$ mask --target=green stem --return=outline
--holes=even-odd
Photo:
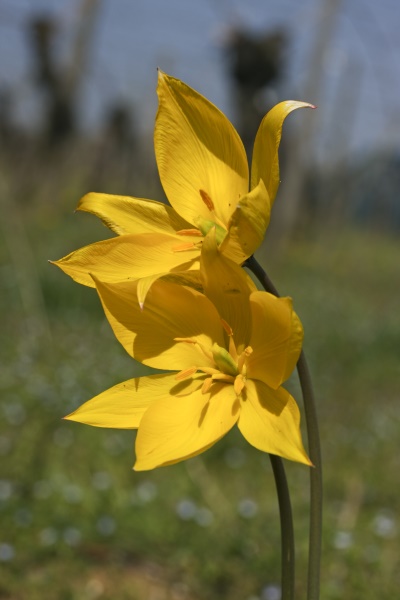
[[[302,391],[307,429],[309,451],[309,455],[314,467],[310,471],[310,519],[309,542],[308,585],[308,600],[319,600],[322,527],[322,465],[318,424],[315,401],[310,375],[305,356],[302,351],[297,364],[297,369]],[[266,273],[252,255],[244,264],[258,279],[266,291],[278,296],[278,292]]]
[[[297,369],[302,391],[308,435],[309,453],[310,458],[314,466],[310,471],[310,515],[309,548],[308,587],[308,600],[318,600],[320,588],[320,569],[321,553],[322,531],[322,507],[323,501],[322,478],[322,465],[319,432],[315,401],[310,374],[304,352],[302,352],[297,363]]]
[[[295,572],[295,555],[294,536],[292,512],[290,496],[284,467],[282,459],[275,455],[269,454],[274,476],[278,498],[280,516],[281,538],[281,600],[293,600],[294,596]]]

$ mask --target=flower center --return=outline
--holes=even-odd
[[[192,338],[174,338],[177,341],[194,344],[198,346],[206,357],[213,361],[213,366],[193,366],[183,370],[177,374],[175,378],[179,381],[190,378],[199,371],[204,373],[209,376],[204,380],[201,393],[206,394],[215,382],[220,382],[229,384],[233,384],[236,395],[239,396],[246,384],[247,374],[247,360],[253,351],[250,346],[246,347],[242,353],[238,354],[233,336],[233,332],[230,326],[221,318],[222,324],[229,338],[229,350],[214,343],[211,347],[207,347]]]
[[[214,229],[215,227],[217,244],[220,245],[227,234],[227,229],[222,221],[216,216],[214,203],[208,193],[204,190],[200,188],[199,192],[200,196],[210,213],[210,219],[206,219],[203,217],[199,216],[193,221],[197,228],[189,229],[183,229],[176,232],[178,236],[188,236],[205,237],[213,227]],[[177,244],[172,247],[172,251],[175,252],[191,250],[197,250],[201,248],[202,240],[198,242],[190,241]]]
[[[210,220],[200,216],[197,217],[195,224],[205,237],[211,229],[215,226],[216,234],[216,240],[218,245],[222,242],[227,233],[227,230],[224,223],[217,217],[215,210],[215,206],[213,201],[209,194],[204,190],[200,188],[199,193],[202,200],[206,206],[210,214]]]
[[[218,246],[222,242],[226,235],[228,231],[223,226],[219,224],[214,221],[205,219],[199,216],[196,220],[196,224],[200,231],[203,235],[205,237],[212,228],[215,228],[216,234],[216,239]]]

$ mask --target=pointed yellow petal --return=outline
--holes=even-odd
[[[246,389],[241,395],[246,397],[241,402],[241,409],[238,426],[243,435],[250,444],[262,451],[277,455],[287,459],[310,465],[312,464],[303,447],[300,428],[300,415],[298,407],[292,396],[283,388],[273,390],[261,382],[247,380]]]
[[[119,384],[103,392],[80,406],[76,411],[65,417],[65,419],[98,427],[128,429],[134,429],[138,428],[144,413],[152,403],[169,394],[169,390],[177,384],[172,374],[158,374],[150,376],[132,379]]]
[[[162,203],[150,200],[124,196],[112,195],[100,193],[88,193],[79,202],[77,210],[88,212],[97,216],[113,231],[118,234],[159,233],[168,233],[173,234],[177,231],[187,228],[191,226],[176,213],[174,209]]]
[[[228,229],[228,233],[220,245],[220,250],[223,255],[241,265],[247,258],[253,254],[262,243],[270,218],[270,202],[268,193],[262,180],[260,180],[259,184],[248,194],[241,199],[234,212],[231,218]]]
[[[95,243],[77,250],[53,263],[80,284],[95,287],[91,274],[106,282],[120,281],[151,276],[157,278],[170,271],[175,270],[198,269],[200,249],[196,249],[176,253],[171,249],[179,240],[179,236],[166,234],[148,233],[135,235],[125,235]],[[142,283],[141,296],[142,302],[152,282],[152,281]]]
[[[213,445],[231,429],[237,421],[239,412],[239,403],[232,387],[214,382],[210,393],[203,394],[201,388],[191,394],[184,397],[171,397],[158,400],[151,405],[142,419],[136,440],[136,454],[137,460],[134,467],[136,471],[146,470],[178,462],[196,455],[204,451]]]
[[[165,273],[160,273],[140,278],[137,282],[137,299],[142,310],[144,307],[146,297],[153,283],[165,275]]]
[[[159,105],[155,129],[155,145],[156,157],[162,185],[169,201],[176,211],[185,219],[195,225],[198,217],[213,221],[217,218],[222,224],[226,225],[239,200],[248,191],[248,165],[243,145],[237,132],[228,120],[213,104],[182,82],[159,71],[158,89]]]
[[[300,321],[294,313],[292,307],[292,302],[290,298],[278,298],[266,292],[258,291],[251,294],[250,303],[252,319],[252,332],[250,344],[254,352],[249,356],[247,364],[247,374],[249,378],[260,380],[272,388],[277,389],[289,376],[295,366],[300,354],[303,336],[303,331]]]
[[[240,266],[223,256],[216,245],[215,231],[211,230],[203,242],[200,264],[200,270],[205,294],[209,297],[216,307],[220,315],[231,328],[236,346],[239,353],[248,345],[250,337],[251,319],[250,315],[249,300],[250,295],[256,288],[252,280]]]
[[[283,123],[287,115],[291,113],[295,109],[308,107],[315,108],[313,105],[303,102],[293,101],[284,101],[273,107],[262,120],[256,136],[253,152],[251,175],[251,189],[257,186],[260,180],[263,180],[268,192],[272,207],[280,182],[278,151],[281,137]]]
[[[288,379],[295,368],[300,357],[302,349],[304,334],[303,326],[299,318],[296,313],[292,310],[292,328],[289,345],[288,352],[288,358],[286,366],[286,370],[283,375],[283,380],[281,381],[286,381]]]
[[[223,343],[223,331],[216,308],[205,296],[192,289],[160,281],[155,282],[147,296],[143,311],[137,299],[137,281],[131,281],[115,283],[103,283],[96,279],[96,285],[106,316],[110,323],[117,338],[131,356],[142,363],[155,368],[180,371],[195,365],[214,366],[212,359],[207,357],[201,349],[199,344],[209,347],[215,342],[219,344]],[[189,343],[174,338],[187,338],[199,343]]]

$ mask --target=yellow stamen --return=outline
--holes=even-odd
[[[237,396],[238,395],[239,396],[245,386],[245,382],[243,377],[242,374],[240,374],[235,378],[234,385],[234,390]]]
[[[235,361],[237,362],[238,360],[238,356],[236,346],[234,341],[233,336],[230,336],[229,341],[229,352],[234,360]]]
[[[228,382],[233,383],[235,378],[233,376],[222,373],[218,373],[214,375],[212,375],[212,380],[219,380]]]
[[[245,348],[245,349],[241,354],[238,359],[237,366],[238,364],[238,370],[241,371],[242,371],[243,368],[246,360],[252,353],[253,351],[253,349],[249,346]]]
[[[229,337],[233,335],[233,331],[229,324],[222,318],[220,318],[222,325]]]
[[[209,195],[204,190],[200,189],[199,192],[201,197],[203,201],[206,205],[209,210],[210,211],[214,211],[215,209],[213,202]]]
[[[238,397],[246,386],[246,361],[253,351],[250,346],[246,347],[244,351],[238,356],[236,347],[233,338],[233,330],[225,320],[221,318],[221,322],[226,332],[229,336],[229,352],[225,349],[215,344],[210,348],[203,345],[194,338],[174,338],[175,342],[187,343],[197,345],[202,351],[207,358],[212,360],[215,366],[193,366],[185,369],[176,374],[175,379],[181,381],[192,377],[195,373],[200,372],[208,375],[201,386],[201,394],[207,394],[214,382],[228,383],[233,384],[235,393]]]
[[[198,370],[201,371],[206,374],[211,375],[216,374],[220,372],[219,370],[211,367],[199,367]]]
[[[172,246],[172,248],[171,248],[173,252],[177,252],[194,249],[196,248],[195,244],[192,242],[186,242],[188,243],[183,243],[179,245]]]
[[[212,377],[208,377],[210,378],[205,379],[201,389],[202,394],[207,394],[213,382]]]
[[[191,229],[186,229],[180,230],[175,233],[178,235],[183,235],[181,236],[191,235],[201,237],[203,237],[203,234],[197,229],[193,229],[195,228]]]
[[[176,374],[175,378],[177,381],[181,381],[191,377],[197,372],[198,368],[194,366],[183,370]]]
[[[223,319],[221,317],[221,322],[225,330],[229,337],[229,352],[234,360],[234,361],[238,362],[238,355],[235,343],[233,337],[233,331],[229,324]]]

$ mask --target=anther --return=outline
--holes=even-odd
[[[207,192],[201,189],[199,191],[201,197],[203,201],[206,205],[209,210],[210,211],[214,211],[215,209],[213,202],[209,195],[208,196]]]
[[[192,242],[188,242],[173,246],[172,246],[171,250],[174,252],[178,252],[183,251],[190,250],[195,248],[195,244]]]
[[[220,318],[222,325],[229,337],[233,335],[233,331],[229,324],[222,318]]]
[[[208,393],[209,390],[213,382],[213,381],[212,377],[209,377],[205,379],[201,389],[201,393],[204,394]]]
[[[176,232],[177,235],[188,236],[194,236],[203,237],[203,234],[197,229],[183,229]]]
[[[197,372],[198,368],[194,366],[183,370],[176,374],[175,378],[177,381],[181,381],[189,378]]]
[[[245,382],[242,375],[240,374],[235,378],[234,385],[234,390],[237,396],[239,396],[245,386]]]
[[[238,356],[236,346],[233,337],[233,331],[229,324],[223,319],[221,317],[221,322],[224,329],[228,335],[229,337],[229,352],[231,355],[234,361],[238,362]]]
[[[245,349],[241,354],[238,359],[238,370],[241,371],[243,369],[246,359],[252,354],[253,350],[251,347],[252,346],[249,346],[245,348]]]

